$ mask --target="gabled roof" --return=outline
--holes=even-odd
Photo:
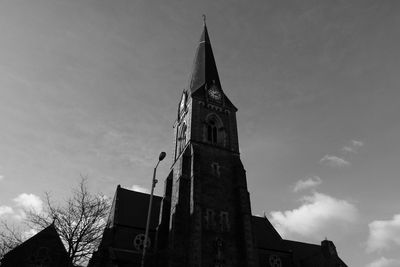
[[[323,249],[325,249],[320,245],[312,244],[301,242],[289,240],[283,240],[285,245],[293,254],[293,258],[296,262],[300,262],[306,266],[336,267],[339,266],[344,267],[348,267],[340,258],[337,254],[329,255],[324,255]]]
[[[252,216],[252,224],[257,246],[260,249],[285,250],[285,248],[282,242],[282,238],[272,225],[267,218],[264,217]]]
[[[332,267],[341,266],[346,267],[347,265],[335,254],[324,253],[324,246],[289,240],[282,239],[278,232],[275,229],[268,219],[264,217],[252,216],[252,225],[257,247],[260,250],[272,250],[285,252],[293,254],[293,261],[308,266]],[[328,242],[333,246],[334,246],[333,242],[325,240],[321,243]]]
[[[222,88],[221,85],[216,65],[210,41],[207,28],[204,23],[204,28],[198,45],[194,60],[191,76],[189,84],[189,91],[191,95],[198,90],[206,85],[210,86],[215,83],[219,88]]]
[[[54,224],[50,224],[50,225],[28,239],[16,247],[6,254],[6,255],[11,254],[18,253],[23,250],[29,247],[29,246],[36,245],[37,243],[41,243],[44,239],[47,242],[54,242],[61,244],[65,252],[65,249],[63,245],[55,228]]]
[[[148,208],[150,196],[149,194],[143,193],[122,188],[120,185],[118,185],[114,198],[108,224],[113,226],[118,225],[131,227],[138,228],[145,228],[146,226]],[[158,226],[160,207],[162,197],[154,196],[153,198],[152,211],[150,221],[150,229],[154,229]]]
[[[294,255],[295,260],[300,260],[305,259],[321,254],[321,247],[320,245],[312,244],[301,242],[289,240],[283,240],[283,242],[287,248],[293,252],[293,257]]]
[[[24,266],[27,264],[26,259],[30,259],[38,253],[41,253],[50,257],[53,258],[53,263],[58,264],[65,263],[65,266],[72,266],[68,257],[68,255],[62,242],[53,223],[48,226],[41,231],[7,253],[2,260],[2,266]],[[44,254],[42,253],[47,252]]]

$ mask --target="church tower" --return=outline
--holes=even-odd
[[[237,109],[226,96],[222,88],[215,61],[206,25],[205,23],[195,56],[193,67],[188,87],[183,91],[178,108],[177,119],[174,125],[175,144],[174,149],[174,161],[169,175],[165,183],[165,191],[162,207],[161,221],[158,230],[158,247],[160,262],[160,266],[178,267],[233,266],[231,267],[257,266],[258,262],[252,228],[252,218],[249,194],[247,189],[246,174],[240,159],[236,118]]]
[[[319,266],[348,267],[340,258],[332,241],[325,240],[319,245],[283,239],[266,217],[252,216],[245,171],[240,158],[236,117],[237,110],[222,89],[206,25],[205,25],[198,45],[188,86],[182,93],[177,109],[177,116],[174,125],[174,141],[173,162],[168,176],[165,181],[165,190],[163,198],[155,197],[150,222],[146,221],[147,210],[150,200],[150,195],[117,187],[108,222],[100,245],[89,263],[89,267],[141,266],[146,228],[149,227],[150,238],[147,245],[148,249],[144,263],[146,267],[270,267]]]

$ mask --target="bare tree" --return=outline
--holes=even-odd
[[[2,259],[5,254],[23,242],[23,237],[20,230],[15,228],[16,227],[11,226],[4,221],[1,221],[0,240],[0,259]]]
[[[83,264],[87,262],[101,240],[103,230],[105,226],[110,205],[108,200],[101,196],[92,194],[88,192],[85,178],[83,178],[77,188],[73,190],[73,195],[68,199],[64,205],[57,205],[53,202],[49,193],[45,193],[45,212],[39,213],[32,211],[28,211],[26,219],[29,226],[37,230],[43,229],[53,222],[60,236],[66,247],[69,256],[74,265],[79,264]]]

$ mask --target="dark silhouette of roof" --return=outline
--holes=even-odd
[[[283,242],[289,250],[291,250],[295,259],[304,259],[309,258],[313,256],[321,254],[321,246],[316,244],[311,244],[297,241],[289,240],[283,240]]]
[[[189,86],[189,91],[193,94],[197,90],[206,84],[211,85],[215,83],[220,89],[221,87],[220,81],[214,57],[206,25],[204,27],[199,43],[195,56]]]
[[[265,249],[282,250],[286,250],[282,242],[282,238],[272,225],[267,218],[255,216],[252,216],[252,223],[254,235],[256,239],[257,248]]]
[[[258,249],[264,251],[282,251],[280,252],[291,254],[294,262],[305,266],[334,267],[340,266],[345,267],[347,266],[338,256],[333,242],[328,240],[324,240],[321,245],[307,243],[282,239],[278,232],[275,229],[268,219],[264,217],[252,216],[252,223],[254,235]],[[331,251],[328,247],[334,248]]]
[[[217,86],[221,91],[223,95],[225,105],[237,111],[237,109],[229,99],[223,92],[217,68],[210,40],[208,33],[207,26],[204,24],[203,32],[202,32],[196,52],[194,60],[188,88],[187,90],[189,95],[193,96],[197,96],[204,95],[205,90],[209,89],[213,86]]]
[[[118,185],[117,188],[110,213],[108,224],[115,225],[126,226],[136,228],[145,228],[147,219],[147,215],[150,195],[145,193],[125,189]],[[150,219],[150,229],[154,229],[157,227],[159,219],[159,214],[162,197],[154,196],[153,198],[152,211]]]
[[[118,185],[115,193],[106,228],[104,231],[101,243],[98,249],[93,255],[88,266],[110,266],[111,262],[121,264],[121,266],[139,266],[141,258],[141,252],[136,249],[134,245],[135,236],[139,234],[144,234],[146,226],[150,195],[148,194],[126,189]],[[155,246],[155,234],[159,219],[160,207],[162,198],[158,196],[153,197],[152,211],[150,219],[149,236],[153,243],[148,249],[148,253],[152,254]]]
[[[21,267],[28,266],[32,266],[32,264],[46,264],[42,266],[72,266],[70,260],[53,223],[18,246],[5,255],[1,262],[1,267],[13,267],[17,266]]]

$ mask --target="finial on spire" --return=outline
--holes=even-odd
[[[206,26],[206,15],[204,14],[202,15],[203,21],[204,26]]]

